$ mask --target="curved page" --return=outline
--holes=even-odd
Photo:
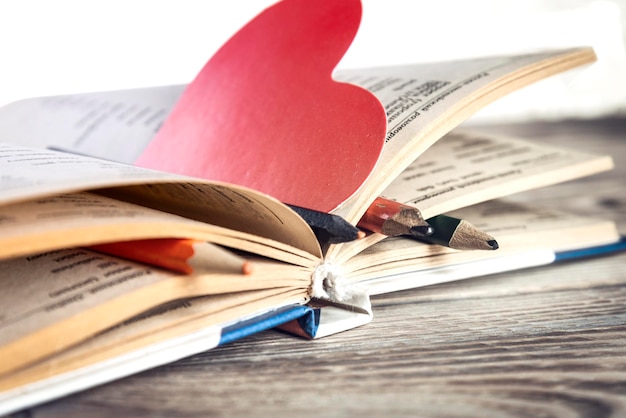
[[[309,258],[321,257],[321,252],[314,234],[305,222],[289,208],[271,197],[242,187],[174,175],[77,155],[61,153],[49,150],[40,150],[0,143],[0,205],[30,201],[41,209],[49,201],[44,198],[63,193],[106,188],[109,195],[166,212],[176,214],[202,222],[275,241],[294,247],[298,251],[310,254]],[[5,216],[0,224],[0,238],[4,224],[10,227],[15,217]],[[108,214],[103,206],[99,212],[101,216],[93,222],[105,222]],[[58,215],[58,222],[71,222],[71,213],[66,212],[66,216]],[[82,208],[75,207],[70,210],[78,215],[89,207],[86,201]],[[131,224],[135,219],[129,215],[123,224]],[[158,234],[158,227],[153,233]]]

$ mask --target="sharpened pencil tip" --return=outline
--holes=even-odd
[[[429,236],[433,234],[434,230],[432,226],[430,225],[418,225],[410,228],[410,234],[415,237],[417,238],[421,238]]]
[[[367,234],[366,233],[366,232],[359,230],[361,231],[358,231],[357,235],[357,239],[361,239],[365,238]]]
[[[499,245],[496,240],[488,240],[487,243],[491,248],[493,250],[497,250],[499,247]]]

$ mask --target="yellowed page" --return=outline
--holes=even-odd
[[[345,275],[351,282],[360,283],[375,280],[384,275],[414,272],[416,278],[415,287],[419,286],[419,273],[429,269],[482,260],[495,260],[504,256],[543,248],[554,252],[585,248],[612,243],[619,239],[619,234],[613,222],[572,215],[551,209],[545,209],[499,200],[494,200],[453,212],[449,214],[462,219],[468,219],[478,228],[496,237],[500,246],[497,251],[460,251],[437,245],[425,244],[413,239],[401,237],[388,238],[368,248],[356,256],[343,266]],[[388,285],[388,291],[395,290],[391,281]]]
[[[6,396],[1,392],[56,375],[67,373],[135,351],[210,327],[247,318],[254,312],[262,312],[289,304],[306,302],[301,292],[278,289],[272,289],[186,299],[163,305],[132,318],[85,341],[69,349],[44,359],[30,366],[0,378],[0,400]],[[213,348],[207,345],[206,349]]]
[[[319,259],[308,252],[292,247],[281,242],[227,228],[217,226],[91,193],[83,192],[51,196],[29,201],[0,206],[0,259],[69,247],[84,246],[114,242],[162,238],[190,238],[230,247],[240,251],[245,251],[297,265],[311,267],[319,264]]]
[[[466,61],[421,64],[383,68],[346,70],[337,72],[336,78],[364,86],[376,94],[386,108],[389,126],[385,146],[379,163],[365,185],[350,199],[335,212],[355,224],[371,201],[414,160],[437,140],[459,123],[495,99],[521,87],[559,72],[592,62],[595,58],[593,50],[588,48],[532,53],[522,55],[472,59]],[[329,259],[336,260],[340,246],[331,246],[327,253]],[[87,135],[85,141],[101,141],[105,136]],[[98,125],[93,129],[105,129],[108,122]],[[17,107],[11,107],[11,114],[15,115]],[[175,100],[176,94],[169,94],[170,100]],[[161,89],[165,98],[167,89]],[[168,100],[158,101],[162,106]]]
[[[310,285],[311,270],[262,259],[254,259],[254,270],[251,275],[233,274],[208,274],[182,276],[82,249],[68,249],[0,261],[0,371],[0,375],[48,355],[65,349],[146,310],[170,301],[196,296],[278,288],[299,290],[303,298],[307,296]]]
[[[62,193],[107,187],[116,189],[108,192],[140,204],[148,204],[160,210],[178,214],[211,224],[255,235],[294,247],[295,252],[310,254],[309,258],[320,258],[321,251],[313,233],[305,222],[286,206],[271,197],[242,187],[184,177],[81,156],[0,143],[0,205],[35,199]],[[103,221],[107,212],[101,209],[98,221]],[[128,216],[123,223],[127,225],[132,223],[134,218]],[[63,222],[71,222],[71,216],[63,216]]]
[[[446,133],[477,111],[496,99],[524,86],[557,73],[594,61],[596,56],[591,48],[581,48],[562,51],[554,51],[531,54],[474,59],[461,61],[345,71],[337,74],[338,78],[364,86],[374,93],[381,101],[387,111],[388,127],[384,148],[380,159],[372,174],[360,190],[334,212],[356,223],[368,206],[384,189],[395,178],[412,162]]]
[[[496,198],[587,176],[611,169],[614,165],[610,156],[585,153],[568,148],[550,146],[528,140],[458,131],[448,135],[428,149],[424,154],[405,169],[401,175],[394,179],[381,195],[388,198],[413,205],[419,208],[425,218]]]
[[[518,55],[480,58],[457,61],[376,68],[336,71],[335,78],[360,85],[372,91],[381,101],[387,111],[388,131],[382,156],[373,174],[358,192],[334,212],[355,223],[373,199],[410,163],[448,131],[494,100],[533,82],[572,68],[592,62],[596,56],[591,48],[577,48]],[[130,163],[139,155],[179,96],[184,86],[165,86],[152,88],[32,99],[14,103],[0,109],[0,138],[4,141],[40,147],[59,147],[75,152]]]
[[[485,201],[594,174],[611,169],[613,165],[610,156],[600,156],[514,138],[459,131],[451,133],[436,143],[403,171],[382,193],[384,197],[418,207],[426,218]],[[343,245],[334,261],[341,264],[346,263],[352,256],[373,243],[385,238],[382,234],[372,234],[364,239]]]

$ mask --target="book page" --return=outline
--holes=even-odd
[[[317,240],[308,225],[290,209],[273,198],[245,188],[200,180],[82,156],[7,144],[0,144],[0,205],[68,192],[116,187],[107,192],[140,205],[149,205],[153,208],[219,226],[274,240],[297,248],[318,258],[322,255]]]
[[[437,245],[426,244],[414,239],[403,237],[387,238],[368,248],[353,258],[343,266],[347,279],[355,283],[360,283],[375,280],[382,276],[411,272],[415,272],[416,282],[415,287],[419,286],[419,273],[430,269],[444,266],[496,259],[500,257],[542,249],[546,249],[555,252],[591,247],[616,242],[620,237],[613,222],[573,215],[550,209],[541,208],[500,200],[494,200],[452,212],[451,216],[470,220],[474,226],[497,238],[500,248],[496,251],[460,251]],[[532,266],[533,260],[529,259],[528,263]]]
[[[339,79],[361,85],[374,93],[381,101],[387,111],[388,127],[384,149],[373,173],[357,193],[334,212],[355,223],[371,203],[395,177],[436,141],[461,122],[492,101],[526,85],[562,71],[593,61],[596,57],[590,48],[511,56],[494,57],[452,62],[411,65],[397,67],[349,70],[336,73]]]
[[[253,259],[254,269],[251,274],[208,273],[184,276],[80,248],[54,251],[0,261],[0,360],[0,375],[70,346],[149,309],[181,298],[277,288],[299,291],[301,298],[307,298],[311,279],[311,269],[301,268],[259,258]]]
[[[464,61],[411,65],[382,68],[346,70],[336,72],[335,77],[339,80],[358,84],[373,92],[381,101],[386,110],[389,125],[381,158],[373,173],[359,191],[334,212],[355,224],[372,200],[382,193],[385,187],[422,153],[452,128],[495,99],[532,82],[593,61],[596,57],[590,47],[532,54],[474,59]],[[338,246],[331,246],[326,254],[332,259],[337,256]],[[90,153],[86,148],[71,148],[75,151]],[[89,137],[96,142],[106,140],[104,136],[95,141],[96,135]],[[157,90],[153,93],[163,98],[168,94],[159,94]],[[171,94],[168,98],[173,99],[177,94]],[[124,159],[114,155],[112,159]],[[54,144],[55,140],[45,142]],[[3,110],[0,115],[3,120]]]
[[[138,157],[157,131],[184,89],[184,85],[147,88],[27,99],[12,103],[0,108],[0,142],[6,142],[39,148],[51,147],[109,160],[131,163]]]
[[[33,197],[71,191],[100,188],[109,186],[139,184],[153,182],[184,181],[185,177],[103,160],[72,154],[5,143],[0,143],[0,204],[29,199]]]
[[[449,134],[432,146],[415,161],[406,168],[382,193],[384,197],[418,207],[426,219],[440,214],[488,200],[528,190],[587,176],[611,169],[613,165],[612,160],[609,156],[600,156],[569,149],[540,144],[529,140],[461,131]]]
[[[319,258],[307,252],[264,237],[206,223],[95,194],[83,192],[57,195],[24,202],[0,206],[0,259],[77,246],[87,246],[105,243],[164,238],[186,238],[209,242],[256,254],[297,265],[311,267],[319,263]]]
[[[613,165],[610,156],[599,156],[568,149],[546,145],[523,139],[460,131],[454,131],[433,145],[403,171],[382,193],[384,197],[414,206],[420,209],[425,219],[457,209],[493,199],[590,175],[611,169]],[[344,244],[333,260],[341,264],[368,246],[385,238],[382,234],[371,234],[361,240]]]
[[[453,62],[431,63],[379,68],[340,70],[334,75],[337,80],[357,84],[373,92],[381,101],[387,112],[388,127],[384,149],[374,172],[357,193],[334,212],[355,224],[370,202],[411,162],[445,133],[493,100],[532,82],[592,61],[596,58],[591,48],[582,48],[522,55],[482,58]],[[39,147],[51,147],[122,162],[133,162],[150,140],[182,92],[184,85],[33,99],[17,102],[0,109],[0,140]]]
[[[161,362],[168,362],[196,352],[189,352],[187,338],[194,333],[201,332],[216,327],[217,340],[214,345],[218,344],[222,327],[250,319],[256,313],[262,313],[288,305],[305,303],[300,292],[281,289],[260,290],[179,300],[162,305],[127,320],[90,338],[83,342],[34,364],[0,378],[0,391],[4,391],[46,378],[67,373],[66,380],[79,370],[87,368],[104,361],[148,349],[154,351],[154,346],[166,343],[171,344],[179,338],[183,340],[178,348],[178,355],[175,359],[167,358]],[[205,338],[201,352],[213,347]],[[15,394],[5,393],[0,395],[0,401]]]

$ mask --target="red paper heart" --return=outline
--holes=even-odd
[[[214,55],[187,89],[155,138],[135,163],[147,167],[247,186],[267,193],[287,203],[324,211],[331,211],[353,194],[369,175],[379,156],[384,142],[386,119],[383,107],[372,94],[361,88],[332,80],[331,73],[353,40],[360,22],[361,6],[359,0],[285,0],[264,11],[236,34]]]

